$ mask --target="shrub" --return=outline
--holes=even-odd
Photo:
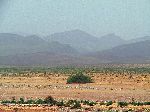
[[[14,100],[13,99],[10,103],[16,104],[17,102]]]
[[[104,103],[106,104],[104,105],[109,106],[113,104],[113,102],[112,101],[108,101]]]
[[[103,102],[98,103],[101,105],[105,105],[105,103]]]
[[[91,83],[92,81],[91,77],[83,74],[84,73],[79,72],[81,73],[77,73],[76,75],[71,75],[67,80],[68,85],[69,84],[74,83]]]
[[[80,108],[81,108],[81,106],[80,101],[74,100],[70,100],[64,105],[67,107],[71,107],[71,109]]]
[[[9,102],[15,104],[17,103],[15,97],[12,97],[12,100]]]
[[[52,96],[47,96],[44,101],[44,103],[54,105],[56,102],[53,98]]]
[[[79,101],[75,100],[69,100],[66,104],[66,106],[71,107],[71,109],[80,108],[81,108],[81,105]]]
[[[70,108],[73,109],[77,109],[81,108],[81,105],[79,101],[75,101],[72,107]]]
[[[82,101],[80,102],[84,104],[82,105],[86,105],[93,106],[97,104],[96,102],[87,100]]]
[[[7,100],[4,100],[0,102],[3,104],[11,103],[11,102]]]
[[[144,104],[140,102],[132,102],[131,104],[135,106],[142,106]]]
[[[74,102],[74,100],[69,100],[65,105],[66,107],[70,107]]]
[[[62,101],[58,102],[60,101],[56,102],[56,105],[60,107],[60,106],[64,106],[65,105],[63,99]]]
[[[24,98],[19,98],[21,99],[17,102],[20,104],[24,104],[25,103]]]
[[[88,103],[89,106],[93,106],[97,104],[98,103],[92,101]]]
[[[44,101],[41,99],[39,99],[34,103],[39,104],[44,104]]]
[[[118,106],[123,107],[123,106],[127,106],[129,104],[126,102],[118,102]]]
[[[85,104],[83,105],[88,105],[90,101],[86,100],[82,100],[81,103]]]
[[[150,102],[144,102],[144,105],[150,105]]]
[[[35,101],[31,99],[30,99],[26,101],[26,104],[35,104]]]

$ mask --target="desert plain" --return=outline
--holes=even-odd
[[[89,75],[93,79],[93,83],[80,84],[76,83],[72,84],[67,84],[66,79],[72,74],[66,73],[68,74],[58,73],[51,73],[47,72],[49,73],[30,73],[19,75],[11,75],[13,74],[5,75],[1,75],[0,78],[0,100],[10,100],[13,98],[18,99],[22,97],[23,98],[27,100],[28,99],[33,99],[44,98],[50,95],[51,96],[55,99],[58,100],[68,100],[72,99],[81,100],[86,100],[98,102],[110,101],[117,102],[121,101],[130,102],[134,101],[139,102],[149,102],[150,100],[150,74],[148,73],[128,73],[126,72],[122,74],[116,72],[104,73],[100,72],[100,73],[89,72],[85,74]],[[28,107],[28,106],[21,110],[20,108],[24,108],[22,107],[17,106],[0,105],[0,112],[42,112],[46,111],[48,112],[59,111],[58,107],[52,106],[54,107],[32,107]],[[144,109],[142,108],[150,109],[150,106],[128,106],[128,108],[135,109]],[[108,109],[108,107],[102,106],[96,106],[98,105],[91,107],[94,108],[100,108],[98,109],[104,108]],[[114,103],[111,108],[120,108]],[[76,110],[71,110],[74,111]]]

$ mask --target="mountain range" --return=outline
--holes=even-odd
[[[41,52],[52,52],[57,53],[55,52],[61,53],[65,53],[69,54],[77,52],[76,50],[69,45],[65,44],[61,44],[61,43],[55,41],[51,42],[47,42],[41,38],[35,35],[33,35],[25,37],[20,35],[7,33],[1,33],[0,36],[0,56],[6,56],[13,55],[34,53]]]
[[[122,39],[118,36],[114,34],[110,34],[103,36],[100,38],[98,38],[92,35],[80,30],[71,30],[73,31],[69,31],[58,33],[53,34],[46,37],[45,38],[48,42],[55,41],[56,41],[63,44],[68,44],[72,46],[74,48],[75,48],[82,53],[88,52],[92,52],[105,50],[122,44],[125,43],[125,40]]]
[[[124,40],[120,37],[115,34],[108,34],[101,37],[97,37],[80,30],[72,30],[70,31],[62,32],[49,35],[50,36],[40,37],[36,35],[27,36],[17,35],[19,34],[4,33],[0,33],[0,65],[21,66],[35,66],[44,65],[48,66],[71,65],[92,65],[104,63],[150,63],[150,36],[147,36],[130,40]]]
[[[93,53],[95,54],[90,54],[87,56],[94,57],[97,59],[105,61],[103,62],[112,63],[150,63],[150,40],[145,40],[147,41],[142,41],[134,43],[126,44],[115,47],[111,49],[106,50],[99,52]]]

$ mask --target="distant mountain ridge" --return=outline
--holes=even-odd
[[[145,37],[141,37],[127,41],[130,43],[134,43],[142,41],[150,40],[150,36],[143,36]]]
[[[122,39],[118,36],[114,34],[108,34],[103,36],[99,38],[80,30],[71,30],[73,31],[69,31],[58,33],[53,34],[49,36],[43,38],[36,35],[24,36],[15,34],[7,33],[0,33],[0,65],[21,66],[29,66],[44,65],[49,66],[70,65],[92,65],[104,63],[150,63],[150,36],[147,36],[127,41],[126,41]]]
[[[99,43],[101,46],[102,47],[103,47],[102,51],[103,50],[111,49],[112,48],[126,43],[127,42],[120,37],[113,33],[109,34],[103,36],[99,38]]]
[[[57,52],[70,54],[78,51],[76,51],[76,50],[68,45],[64,44],[60,44],[59,42],[50,42],[50,43],[45,41],[39,37],[35,35],[28,36],[26,37],[19,35],[7,33],[8,34],[4,33],[6,34],[0,34],[0,56],[5,56],[19,54],[24,54],[40,52]]]
[[[94,36],[83,31],[79,30],[74,30],[70,31],[67,31],[59,33],[56,33],[49,36],[45,37],[46,40],[50,42],[51,41],[57,41],[63,44],[68,44],[72,46],[74,48],[80,51],[81,52],[91,52],[100,51],[114,47],[122,44],[125,43],[125,40],[121,39],[120,37],[115,35],[116,34],[109,34],[104,36],[100,38]]]
[[[106,61],[110,63],[143,63],[141,62],[146,63],[150,63],[150,40],[145,40],[147,41],[143,41],[135,43],[127,44],[115,47],[111,49],[100,52],[94,53],[96,54],[91,54],[91,57],[94,57],[100,60],[102,60]]]

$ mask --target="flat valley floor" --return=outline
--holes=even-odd
[[[109,100],[118,102],[119,101],[125,101],[129,102],[132,101],[136,101],[143,102],[150,101],[150,74],[119,74],[115,73],[109,74],[93,73],[89,73],[89,74],[92,78],[94,81],[93,83],[83,84],[66,84],[66,81],[69,75],[70,74],[54,74],[52,73],[45,75],[42,73],[35,73],[33,74],[28,74],[28,76],[1,76],[0,79],[0,100],[10,100],[13,98],[17,99],[17,100],[21,97],[25,98],[25,100],[29,99],[33,99],[44,98],[50,95],[56,99],[59,100],[63,99],[64,100],[76,99],[79,100],[91,100],[99,102]],[[78,110],[70,110],[66,108],[59,108],[54,106],[52,107],[33,107],[29,106],[25,107],[13,106],[8,106],[0,105],[0,112],[67,112],[67,111],[71,112],[75,112]],[[148,109],[148,111],[142,111],[145,112],[149,112],[150,110],[150,106],[128,106],[123,109],[131,109],[129,108],[136,109]],[[119,109],[120,108],[115,105],[109,106],[89,107],[92,109],[97,109],[97,108],[109,110],[109,108],[123,110],[121,109],[123,108]],[[96,112],[98,111],[91,110],[89,111],[83,111],[86,112]]]
[[[132,75],[124,74],[123,75],[117,74],[104,74],[96,73],[91,75],[94,81],[94,83],[82,84],[66,84],[66,80],[68,76],[69,75],[61,74],[50,74],[45,76],[41,76],[44,74],[37,74],[26,77],[27,76],[11,76],[3,77],[5,76],[0,77],[0,100],[9,99],[13,97],[18,98],[23,97],[27,99],[34,98],[32,99],[40,98],[44,98],[49,95],[50,95],[57,99],[78,99],[100,101],[112,100],[113,101],[131,101],[133,100],[142,102],[143,101],[150,101],[150,75],[148,74],[130,74]]]

